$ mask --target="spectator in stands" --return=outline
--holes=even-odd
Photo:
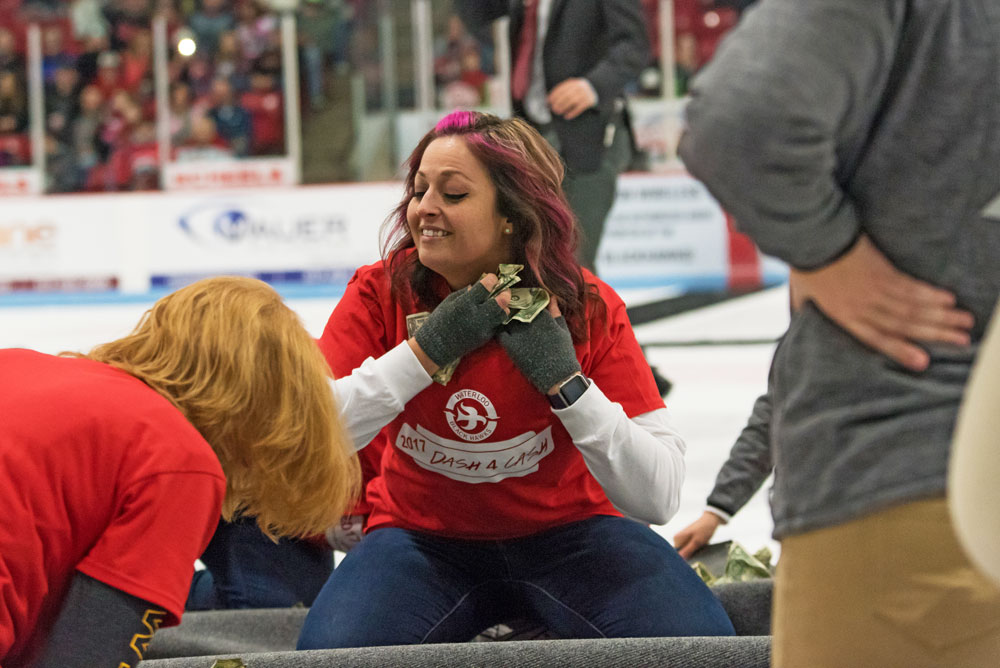
[[[106,163],[98,169],[99,176],[94,177],[95,182],[100,181],[99,187],[105,191],[148,190],[158,188],[158,145],[156,139],[155,123],[149,121],[140,120],[133,128],[114,145]]]
[[[316,111],[323,109],[326,103],[325,91],[327,66],[334,44],[334,39],[339,19],[336,8],[325,0],[304,0],[300,6],[297,20],[299,49],[309,102],[312,109]]]
[[[108,50],[101,53],[97,59],[97,72],[92,83],[98,87],[105,99],[111,99],[116,92],[125,89],[121,71],[121,57],[117,51]]]
[[[99,147],[99,134],[104,115],[104,96],[96,85],[87,85],[81,89],[79,97],[79,111],[71,125],[71,146],[76,165],[76,189],[84,188],[89,181],[91,172],[101,159]]]
[[[224,140],[219,136],[213,119],[207,116],[198,116],[193,119],[191,135],[187,141],[175,149],[175,160],[179,162],[194,161],[229,160],[235,157],[232,150]]]
[[[105,157],[112,151],[127,140],[132,130],[143,119],[142,110],[128,91],[118,90],[113,94],[102,120],[99,132],[99,138]]]
[[[563,638],[733,634],[733,627],[717,599],[667,542],[641,522],[664,523],[678,507],[684,443],[669,426],[662,401],[633,334],[620,297],[575,261],[576,227],[561,187],[563,166],[559,156],[527,122],[471,112],[453,112],[422,139],[409,159],[404,196],[392,216],[382,262],[359,269],[319,338],[336,377],[365,378],[366,389],[341,400],[358,448],[387,428],[380,475],[368,484],[368,498],[374,505],[365,537],[345,556],[310,609],[299,640],[300,649],[465,641],[509,616],[532,616]],[[524,265],[519,286],[544,287],[552,297],[531,322],[504,323],[510,292],[491,294],[501,262]]]
[[[127,159],[128,177],[127,188],[133,191],[158,189],[160,168],[159,149],[156,132],[156,126],[154,122],[147,120],[140,123],[133,132],[129,140]]]
[[[235,29],[244,60],[251,63],[255,61],[266,51],[274,47],[279,38],[277,16],[272,12],[266,12],[258,0],[241,0],[236,3],[235,12],[237,22]]]
[[[485,98],[485,84],[488,78],[482,70],[479,44],[466,30],[460,18],[456,15],[451,15],[448,20],[447,38],[436,47],[436,55],[434,65],[435,80],[439,91],[439,96],[445,108],[468,108],[482,104]]]
[[[50,356],[28,350],[0,350],[0,506],[3,510],[0,551],[0,661],[6,667],[137,666],[155,630],[179,622],[195,562],[222,517],[250,516],[270,536],[314,534],[333,524],[356,495],[359,466],[331,394],[327,365],[308,332],[271,287],[250,278],[221,277],[203,280],[158,300],[131,334],[81,355]]]
[[[250,113],[240,105],[236,98],[232,85],[226,78],[218,77],[213,80],[211,97],[212,103],[207,115],[215,122],[218,134],[229,146],[236,157],[244,157],[249,154],[252,131]]]
[[[226,0],[200,0],[199,8],[189,16],[188,25],[194,34],[197,48],[210,57],[214,57],[217,48],[220,35],[227,31],[234,29],[236,22]]]
[[[152,72],[148,72],[139,82],[137,86],[133,91],[134,97],[142,112],[143,118],[148,119],[155,119],[157,115],[157,106],[155,96],[155,84]]]
[[[28,127],[29,116],[27,92],[21,76],[11,71],[0,71],[0,134],[24,133]]]
[[[79,110],[79,76],[75,68],[70,66],[63,66],[56,70],[52,83],[46,87],[45,100],[46,128],[59,142],[70,143],[72,122]]]
[[[364,88],[366,108],[377,108],[381,103],[381,91],[382,69],[379,53],[379,41],[377,25],[373,20],[358,20],[355,25],[355,29],[350,42],[350,61],[354,72],[360,75],[364,83]]]
[[[176,81],[170,85],[169,100],[170,116],[168,120],[172,145],[177,146],[184,143],[190,138],[193,119],[195,115],[192,104],[191,88],[186,82]]]
[[[213,62],[213,74],[215,78],[225,78],[236,92],[241,93],[248,88],[248,73],[251,62],[243,58],[238,40],[235,31],[226,31],[220,35],[218,46]]]
[[[195,101],[207,100],[210,96],[214,75],[211,59],[205,54],[196,52],[192,57],[186,60],[177,79],[182,79],[190,85]]]
[[[71,146],[51,132],[47,132],[45,136],[45,147],[46,155],[45,193],[56,193],[73,192],[77,190],[76,158]]]
[[[250,113],[252,130],[251,151],[252,155],[282,155],[285,151],[284,133],[285,127],[283,95],[278,88],[274,75],[268,72],[256,71],[251,74],[251,89],[240,97],[240,104]]]
[[[110,42],[110,48],[118,52],[126,49],[136,31],[149,30],[153,16],[151,0],[108,0],[104,11],[105,17],[109,24]]]
[[[463,51],[468,47],[478,47],[478,44],[473,36],[468,33],[464,24],[458,15],[453,14],[448,17],[446,33],[442,38],[435,40],[434,50],[435,54],[434,69],[436,83],[441,87],[459,78],[462,70],[461,56]]]
[[[44,84],[50,84],[54,81],[56,69],[67,67],[75,68],[76,58],[68,49],[65,44],[65,39],[62,25],[54,24],[45,27],[42,31],[42,74]]]
[[[25,76],[25,63],[17,48],[17,41],[16,37],[12,31],[5,27],[0,27],[0,71],[6,71],[13,72],[21,76]]]
[[[102,11],[103,3],[99,0],[75,0],[71,7],[70,12],[73,39],[79,46],[76,65],[81,82],[88,83],[96,76],[98,55],[110,48],[110,27]]]
[[[31,156],[29,139],[27,133],[18,133],[16,134],[0,134],[0,167],[19,166],[24,166],[30,163]]]
[[[142,86],[143,80],[151,76],[153,63],[152,61],[153,49],[152,31],[148,29],[141,29],[133,33],[125,49],[121,54],[121,85],[126,89],[134,93],[138,92]]]
[[[276,80],[281,82],[283,74],[282,57],[279,43],[265,50],[251,65],[251,69],[268,72],[275,76]]]
[[[700,67],[697,39],[693,33],[687,32],[680,32],[675,39],[675,91],[677,96],[682,96],[687,94],[691,79]]]
[[[167,33],[169,40],[176,43],[177,31],[186,24],[178,6],[178,0],[154,0],[154,15],[164,18],[166,25]]]

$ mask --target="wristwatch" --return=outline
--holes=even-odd
[[[582,373],[577,372],[561,383],[558,387],[557,393],[548,395],[548,399],[553,408],[558,409],[564,409],[574,404],[586,390],[590,386],[590,382]]]

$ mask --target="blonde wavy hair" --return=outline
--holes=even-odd
[[[336,522],[356,497],[360,486],[360,466],[329,386],[328,367],[316,343],[296,315],[267,283],[245,277],[218,277],[198,281],[158,300],[145,314],[129,336],[96,347],[83,357],[110,364],[140,379],[175,405],[213,448],[228,478],[222,516],[228,520],[237,515],[253,516],[268,536],[302,536],[320,533]]]

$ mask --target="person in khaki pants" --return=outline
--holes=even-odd
[[[986,0],[769,0],[748,10],[692,85],[680,153],[688,169],[704,183],[762,249],[792,265],[793,316],[773,360],[770,383],[773,406],[770,434],[775,473],[772,501],[776,537],[782,542],[775,594],[773,664],[780,667],[993,667],[1000,656],[1000,590],[974,567],[958,543],[945,499],[952,435],[960,402],[1000,289],[1000,224],[993,204],[1000,193],[1000,4]]]

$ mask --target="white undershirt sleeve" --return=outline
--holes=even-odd
[[[601,485],[612,504],[626,516],[655,525],[666,524],[679,508],[681,487],[685,473],[684,455],[686,448],[684,441],[670,425],[666,408],[657,409],[629,419],[620,404],[610,401],[593,382],[571,407],[553,411],[560,420],[581,453],[590,472]]]
[[[716,507],[710,505],[706,505],[705,511],[709,512],[719,517],[723,524],[727,524],[732,518],[730,514],[723,510]]]
[[[369,357],[349,375],[335,380],[331,378],[331,386],[348,430],[358,450],[367,445],[378,433],[386,425],[402,412],[407,402],[433,382],[405,340],[377,359]]]

